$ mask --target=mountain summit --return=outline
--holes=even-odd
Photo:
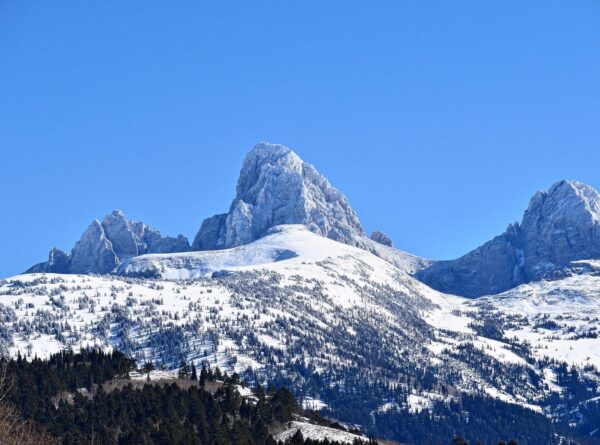
[[[296,153],[284,146],[264,142],[256,145],[245,157],[237,184],[236,195],[230,206],[229,212],[216,215],[203,221],[191,247],[195,251],[220,250],[248,244],[266,235],[273,228],[281,225],[302,224],[312,232],[339,242],[367,250],[387,260],[410,274],[429,265],[428,261],[392,248],[390,238],[380,232],[375,232],[372,239],[368,238],[356,214],[343,194],[335,188],[311,165],[303,161]],[[115,210],[102,220],[93,221],[69,254],[56,248],[50,252],[48,261],[33,266],[26,272],[83,273],[93,273],[104,274],[112,272],[130,258],[151,253],[177,253],[190,251],[190,247],[186,238],[181,235],[175,238],[162,236],[159,231],[137,221],[127,220],[121,210]]]
[[[475,297],[504,291],[520,284],[545,277],[562,268],[568,266],[571,261],[595,258],[600,258],[600,194],[590,186],[571,180],[563,180],[554,184],[546,191],[537,193],[532,197],[521,222],[510,225],[504,233],[478,248],[455,260],[437,262],[418,273],[417,277],[430,286],[441,291],[471,297]]]
[[[315,233],[346,244],[359,245],[364,237],[364,231],[355,212],[350,206],[345,196],[331,185],[313,166],[303,161],[296,153],[284,146],[262,142],[256,145],[246,156],[240,173],[235,196],[228,213],[216,215],[203,221],[192,245],[192,250],[210,250],[234,247],[251,242],[261,237],[272,227],[285,224],[303,224]]]
[[[115,210],[100,220],[94,220],[84,232],[69,254],[57,248],[51,249],[48,261],[37,264],[30,268],[27,273],[43,272],[62,273],[95,273],[104,274],[110,272],[126,259],[147,253],[165,253],[180,252],[189,250],[189,242],[182,234],[175,237],[163,237],[158,230],[150,227],[139,221],[127,220],[121,210]]]

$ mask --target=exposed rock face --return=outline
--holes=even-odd
[[[54,269],[58,271],[67,271],[69,262],[69,257],[67,253],[62,250],[57,248],[53,248],[49,253],[49,257],[48,264]]]
[[[510,225],[506,232],[460,258],[455,260],[438,262],[417,273],[417,277],[432,287],[445,292],[472,297],[501,292],[523,283],[542,278],[567,265],[573,260],[600,258],[600,195],[593,188],[575,181],[564,180],[554,184],[547,192],[539,192],[533,196],[520,224]]]
[[[525,272],[528,277],[538,277],[558,266],[567,265],[570,261],[584,259],[600,258],[600,195],[592,187],[573,181],[561,181],[551,187],[547,193],[537,193],[532,199],[523,219],[522,226],[522,240],[525,263]]]
[[[194,239],[192,246],[192,250],[214,250],[220,241],[228,214],[218,214],[204,220],[201,225],[200,229]]]
[[[380,231],[373,231],[370,237],[370,239],[379,243],[390,247],[393,245],[392,240],[389,236],[384,233]]]
[[[117,254],[114,252],[112,243],[107,237],[104,227],[96,220],[90,224],[79,240],[72,249],[69,264],[69,272],[76,273],[99,273],[101,274],[110,272],[119,262]]]
[[[134,229],[143,230],[143,226],[138,229],[137,225],[127,221],[123,213],[119,210],[115,210],[108,215],[104,217],[101,224],[104,230],[106,237],[111,240],[112,245],[112,249],[118,258],[128,258],[139,254],[139,247],[138,242],[141,241],[138,233],[135,232]]]
[[[57,248],[53,248],[49,253],[48,261],[34,265],[26,272],[31,273],[44,273],[48,272],[59,273],[67,273],[69,264],[69,257],[67,253]]]
[[[103,219],[102,224],[105,230],[107,236],[111,241],[113,245],[113,249],[117,255],[120,261],[131,257],[149,253],[163,253],[184,252],[189,250],[189,243],[186,237],[179,235],[176,237],[162,236],[159,230],[146,226],[143,222],[130,220],[127,220],[124,215],[120,210],[115,210]]]
[[[227,248],[246,244],[261,237],[272,227],[284,224],[303,224],[316,233],[347,244],[361,245],[364,232],[356,214],[349,205],[344,195],[337,190],[311,165],[303,161],[287,147],[265,143],[259,143],[247,155],[243,164],[237,186],[236,195],[227,214],[220,215],[204,220],[192,246],[192,250],[203,250]]]
[[[96,220],[92,222],[75,245],[69,255],[61,250],[56,248],[51,251],[47,262],[38,264],[29,269],[27,273],[42,272],[67,273],[92,273],[105,274],[111,272],[122,262],[129,258],[147,253],[163,253],[184,252],[190,249],[187,238],[181,235],[175,237],[163,237],[158,230],[148,227],[142,222],[127,220],[121,210],[115,210],[103,218],[102,222]]]

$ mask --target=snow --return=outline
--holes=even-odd
[[[471,341],[472,344],[483,352],[495,358],[499,361],[522,365],[526,365],[526,360],[519,356],[509,349],[509,345],[499,341],[479,336],[476,339]]]
[[[248,245],[222,251],[146,255],[132,259],[124,264],[125,269],[143,271],[150,261],[154,268],[159,264],[166,277],[156,280],[84,275],[32,274],[17,276],[0,282],[0,304],[15,311],[17,319],[32,322],[44,317],[57,317],[68,324],[61,337],[45,334],[15,335],[9,353],[46,357],[66,347],[76,349],[93,346],[109,349],[118,346],[115,339],[101,337],[92,327],[111,315],[112,308],[119,307],[136,314],[144,325],[152,319],[139,316],[151,310],[159,312],[175,326],[184,326],[195,319],[203,321],[191,344],[193,351],[187,359],[196,363],[207,360],[211,365],[240,372],[250,367],[258,370],[264,365],[257,358],[242,354],[239,343],[229,338],[221,338],[216,348],[204,334],[224,323],[233,323],[240,317],[252,318],[255,328],[252,332],[261,344],[284,351],[290,339],[273,333],[268,327],[278,317],[295,318],[299,315],[283,311],[274,305],[259,311],[255,300],[242,303],[216,280],[202,279],[191,282],[166,279],[170,277],[188,277],[205,276],[226,268],[232,271],[276,273],[281,276],[281,285],[294,289],[300,284],[311,287],[318,285],[319,300],[304,290],[296,290],[296,298],[313,306],[319,317],[310,316],[310,321],[325,330],[336,323],[338,311],[359,308],[372,311],[385,319],[396,319],[394,313],[367,295],[364,290],[378,283],[409,294],[416,281],[400,272],[390,263],[363,250],[333,241],[310,232],[303,226],[279,226],[269,235]],[[144,342],[149,333],[134,327],[128,333],[131,342]],[[136,357],[139,364],[154,357],[156,351],[145,349]],[[356,336],[356,328],[346,325],[347,335]],[[118,335],[119,324],[112,324],[111,331]],[[211,320],[216,313],[221,322]],[[20,282],[30,284],[19,287]]]
[[[150,381],[169,380],[176,380],[178,376],[176,371],[154,370],[149,373]],[[148,379],[148,374],[141,372],[134,371],[129,373],[130,379],[136,381],[144,381]]]
[[[377,411],[380,412],[385,412],[394,411],[400,409],[400,406],[395,402],[386,402],[379,407]]]
[[[237,385],[236,388],[241,397],[249,398],[253,397],[253,393],[251,389],[247,387],[245,387],[241,385]]]
[[[354,366],[353,356],[363,345],[343,350],[358,342],[361,329],[366,326],[376,330],[392,349],[387,360],[395,366],[403,360],[413,360],[412,366],[429,366],[443,374],[446,367],[459,370],[460,381],[454,382],[456,391],[469,392],[484,390],[489,396],[539,410],[538,402],[546,393],[536,392],[525,381],[508,390],[503,383],[487,377],[465,359],[454,357],[461,347],[472,345],[478,355],[510,370],[517,366],[537,372],[552,392],[562,392],[552,370],[533,369],[520,347],[530,345],[533,357],[548,357],[579,366],[592,364],[600,368],[600,340],[590,335],[599,326],[600,314],[600,261],[578,261],[584,273],[559,280],[530,283],[500,294],[474,300],[442,294],[415,280],[390,262],[363,250],[316,235],[302,226],[280,226],[265,237],[247,245],[221,251],[146,255],[128,260],[119,272],[132,274],[158,271],[159,279],[143,279],[115,276],[40,274],[21,275],[0,281],[0,310],[5,311],[4,329],[12,333],[6,346],[8,354],[45,358],[61,349],[94,346],[107,350],[121,347],[124,336],[138,365],[149,360],[160,365],[163,352],[150,346],[149,338],[159,330],[181,328],[186,359],[198,365],[205,361],[226,371],[284,370],[288,363],[301,363],[320,372]],[[429,408],[434,400],[441,400],[439,393],[409,393],[405,409],[415,412]],[[504,338],[487,338],[476,331],[486,317],[505,324]],[[315,396],[303,400],[305,408],[323,409],[328,401]],[[124,334],[114,312],[125,312],[132,322]],[[302,348],[306,341],[318,341],[318,354],[307,354]],[[384,397],[376,402],[380,409],[392,409],[396,398]],[[152,378],[167,378],[175,363],[164,363],[169,371],[153,371]],[[249,278],[258,281],[249,293],[236,293]],[[228,279],[211,278],[213,273],[225,271],[237,274]],[[427,337],[418,337],[424,332],[416,327],[423,321],[428,330]],[[45,327],[58,322],[59,329],[51,332]],[[406,349],[412,351],[407,359],[401,356]],[[336,335],[348,343],[334,342]],[[390,381],[390,386],[403,384]]]
[[[525,316],[528,321],[506,332],[506,337],[515,337],[532,345],[534,356],[546,357],[576,365],[583,366],[591,364],[600,368],[600,338],[578,338],[577,334],[593,331],[597,328],[600,317],[600,277],[590,274],[583,274],[552,281],[542,281],[523,285],[499,295],[484,298],[479,303],[489,303],[504,314]],[[536,326],[536,322],[554,322],[559,327],[554,330]]]
[[[366,438],[344,431],[323,426],[308,423],[308,422],[293,421],[288,424],[286,429],[274,435],[274,439],[277,441],[285,441],[295,435],[298,430],[300,430],[304,438],[307,439],[322,441],[326,440],[352,444],[356,439],[366,441]]]
[[[316,411],[320,411],[322,409],[327,407],[327,404],[321,400],[316,398],[306,397],[302,400],[302,405],[303,409]]]

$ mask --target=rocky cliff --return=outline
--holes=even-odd
[[[92,273],[105,274],[110,272],[126,259],[146,253],[162,253],[183,252],[189,250],[189,242],[184,236],[180,235],[176,237],[163,237],[158,230],[150,227],[139,221],[127,220],[121,210],[116,210],[105,216],[102,221],[94,220],[86,229],[69,254],[57,248],[51,249],[48,261],[36,265],[29,269],[27,273],[40,272],[67,273]]]
[[[258,143],[246,156],[240,173],[235,196],[228,213],[214,216],[204,220],[192,245],[192,250],[209,250],[233,247],[246,244],[263,236],[269,228],[284,224],[303,224],[315,233],[346,244],[361,245],[364,232],[356,214],[350,206],[345,196],[331,185],[313,166],[305,162],[287,147],[266,143]]]
[[[435,262],[429,267],[417,273],[417,277],[430,286],[444,292],[473,297],[501,292],[523,283],[549,276],[555,271],[569,265],[573,260],[600,258],[600,195],[591,187],[575,181],[563,180],[552,185],[548,191],[536,193],[532,198],[521,222],[509,226],[506,232],[456,260]]]

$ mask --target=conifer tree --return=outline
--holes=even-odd
[[[145,362],[143,367],[143,371],[146,375],[147,373],[147,380],[150,381],[150,372],[152,372],[155,368],[154,364],[151,362]]]
[[[188,364],[185,360],[182,360],[179,367],[178,376],[181,379],[186,379],[189,377],[190,373],[190,368]]]

